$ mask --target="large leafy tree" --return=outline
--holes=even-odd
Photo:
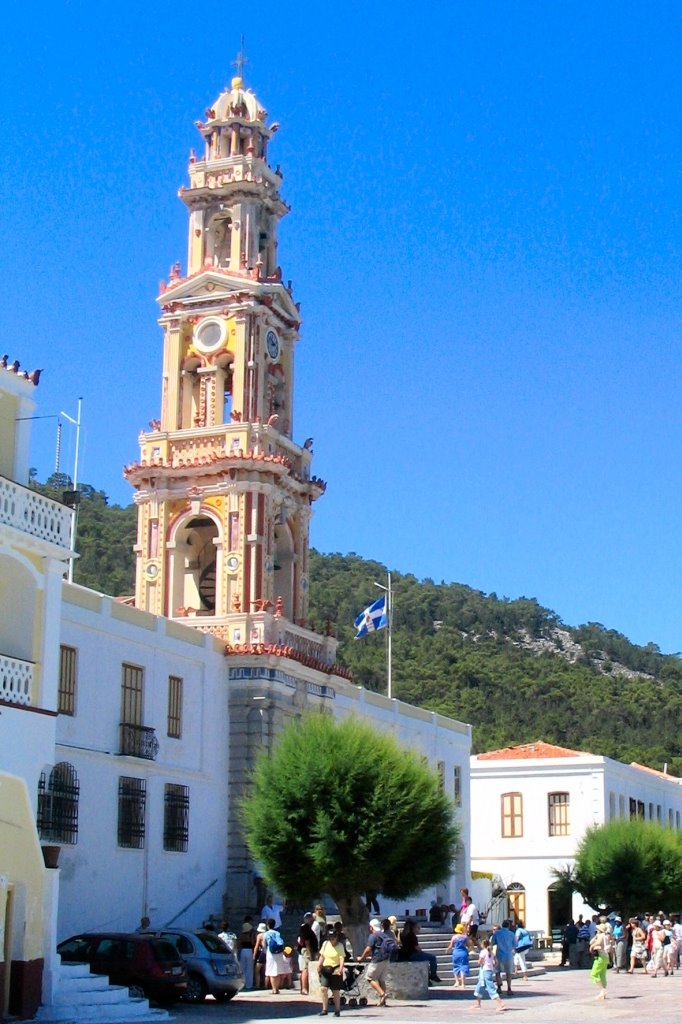
[[[444,879],[451,869],[458,838],[452,804],[442,792],[436,775],[416,754],[399,746],[395,739],[352,717],[339,723],[325,713],[311,713],[289,724],[280,735],[270,758],[265,751],[257,760],[250,794],[243,803],[243,818],[247,843],[271,884],[294,900],[309,900],[321,893],[329,893],[339,905],[346,925],[358,925],[368,918],[361,896],[369,889],[400,900]]]
[[[627,820],[618,819],[600,827],[594,826],[583,837],[576,854],[574,878],[575,886],[588,904],[598,909],[616,909],[629,916],[639,911],[676,907],[682,902],[682,836],[679,831],[639,819]]]

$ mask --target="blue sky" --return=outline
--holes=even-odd
[[[312,522],[312,543],[321,550],[359,553],[416,576],[464,583],[499,596],[533,596],[572,625],[594,620],[669,652],[682,650],[680,524],[682,445],[680,390],[680,54],[682,9],[677,3],[509,2],[346,3],[343,7],[308,3],[207,6],[167,3],[12,3],[4,10],[0,92],[4,350],[27,366],[46,368],[37,393],[40,414],[75,413],[78,396],[84,396],[81,477],[123,504],[131,499],[120,468],[138,456],[137,435],[159,411],[162,338],[156,322],[157,283],[186,252],[186,212],[175,193],[186,180],[188,151],[200,141],[193,125],[230,79],[241,32],[246,36],[246,80],[281,126],[270,155],[284,169],[284,198],[293,206],[280,231],[279,260],[302,305],[303,327],[297,355],[295,437],[315,437],[315,471],[329,483]],[[53,470],[56,420],[34,423],[34,462],[42,480]],[[73,429],[65,425],[62,469],[73,465]]]

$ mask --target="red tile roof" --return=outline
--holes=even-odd
[[[536,742],[477,754],[478,760],[511,760],[571,757],[579,756],[581,752],[551,744],[543,742]]]

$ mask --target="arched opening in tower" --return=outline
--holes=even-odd
[[[217,559],[218,551],[216,544],[220,536],[218,525],[209,517],[198,515],[188,520],[175,531],[175,544],[171,547],[172,557],[172,614],[177,614],[180,608],[191,610],[199,615],[214,615],[216,611],[217,577]]]
[[[274,541],[274,589],[275,599],[281,596],[283,604],[283,613],[286,618],[293,621],[294,604],[294,573],[295,553],[293,537],[290,526],[286,523],[278,523],[275,528]]]

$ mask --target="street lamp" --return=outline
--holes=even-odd
[[[74,464],[74,469],[72,483],[72,488],[75,493],[78,489],[78,469],[80,436],[82,403],[82,397],[78,397],[78,410],[76,419],[62,411],[60,415],[66,419],[76,427],[76,438]],[[71,527],[70,545],[71,551],[75,551],[75,546],[78,514],[79,508],[77,500],[74,505]],[[68,582],[73,583],[73,574],[75,555],[69,559]]]

